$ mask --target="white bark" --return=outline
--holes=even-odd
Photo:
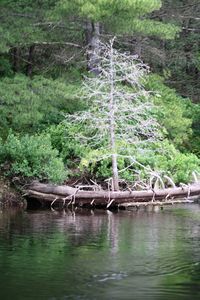
[[[113,48],[114,39],[108,45],[100,44],[100,51],[98,55],[98,66],[99,76],[93,76],[85,79],[81,97],[88,103],[89,109],[66,117],[71,123],[80,124],[83,128],[83,132],[87,134],[79,132],[76,137],[82,143],[86,143],[95,148],[101,148],[101,143],[103,149],[104,155],[110,156],[112,162],[113,184],[115,192],[119,189],[119,184],[117,158],[119,154],[125,151],[126,145],[136,145],[138,149],[143,147],[144,143],[155,141],[158,135],[158,125],[151,113],[153,107],[149,99],[149,93],[143,87],[141,82],[148,70],[147,66],[133,56],[126,53],[122,53]]]
[[[110,106],[109,110],[110,116],[110,142],[111,146],[112,162],[113,183],[113,186],[115,191],[119,190],[119,180],[118,175],[117,156],[116,152],[115,133],[115,107],[114,90],[115,74],[113,58],[113,46],[111,47],[110,56]]]

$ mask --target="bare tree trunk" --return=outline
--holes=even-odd
[[[118,175],[117,156],[116,152],[115,133],[115,114],[114,95],[114,78],[115,74],[113,62],[113,46],[111,43],[110,67],[110,82],[111,86],[110,89],[110,139],[112,155],[112,167],[113,179],[113,183],[114,191],[118,191],[119,189],[119,179]]]
[[[29,48],[29,53],[28,58],[27,62],[28,61],[26,69],[26,75],[30,77],[32,76],[33,68],[33,57],[34,53],[35,45],[31,45]]]
[[[141,57],[142,51],[142,38],[141,37],[137,37],[136,40],[135,50],[135,54],[139,56],[140,57]]]
[[[13,70],[15,73],[19,71],[19,64],[20,52],[19,48],[15,47],[12,49],[12,53],[11,51],[12,60]]]
[[[113,179],[113,183],[114,191],[118,191],[119,189],[119,181],[118,174],[117,159],[117,154],[112,154],[112,165]]]
[[[88,21],[86,24],[86,42],[89,47],[87,55],[87,64],[88,70],[92,72],[96,75],[100,74],[99,73],[98,67],[99,57],[98,59],[99,50],[100,38],[99,40],[100,30],[100,23],[98,22],[94,22]]]

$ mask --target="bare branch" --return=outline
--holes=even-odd
[[[114,39],[107,44],[100,44],[100,50],[96,55],[98,59],[98,77],[86,77],[81,91],[80,96],[87,104],[89,109],[85,111],[78,112],[73,115],[69,115],[65,118],[72,123],[81,125],[83,130],[77,134],[76,138],[83,143],[86,143],[92,146],[96,145],[99,148],[102,144],[112,159],[113,173],[113,181],[114,189],[118,190],[118,175],[117,158],[124,149],[124,140],[127,145],[136,145],[138,150],[143,147],[144,143],[149,142],[153,142],[159,138],[159,126],[152,113],[154,108],[153,104],[150,100],[150,92],[145,90],[143,85],[144,77],[149,73],[149,68],[134,55],[127,53],[123,53],[113,48]]]

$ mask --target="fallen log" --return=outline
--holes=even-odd
[[[129,202],[120,204],[117,206],[121,209],[127,209],[137,208],[144,207],[142,208],[148,207],[152,207],[150,208],[157,207],[162,207],[164,203],[164,205],[184,204],[191,204],[195,202],[196,200],[196,196],[194,196],[187,199],[174,199],[161,201],[147,202]]]
[[[63,203],[63,205],[68,205],[73,204],[77,206],[86,206],[90,205],[92,206],[96,205],[100,206],[109,207],[112,203],[112,206],[118,206],[123,203],[132,202],[144,202],[161,201],[168,200],[176,198],[188,198],[191,196],[200,196],[200,183],[195,183],[190,185],[179,187],[168,188],[164,189],[150,190],[145,190],[113,191],[101,190],[95,191],[88,190],[88,191],[77,188],[69,187],[71,186],[45,184],[34,182],[27,188],[26,193],[26,197],[31,198],[38,199],[42,203]]]

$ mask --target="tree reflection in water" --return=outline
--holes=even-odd
[[[190,206],[167,208],[157,213],[140,210],[136,212],[120,212],[79,210],[73,211],[39,211],[25,212],[12,210],[0,213],[0,295],[2,299],[112,299],[168,299],[173,296],[179,299],[191,299],[191,294],[194,299],[199,299],[200,257],[199,249],[200,243],[200,209],[198,205]]]

